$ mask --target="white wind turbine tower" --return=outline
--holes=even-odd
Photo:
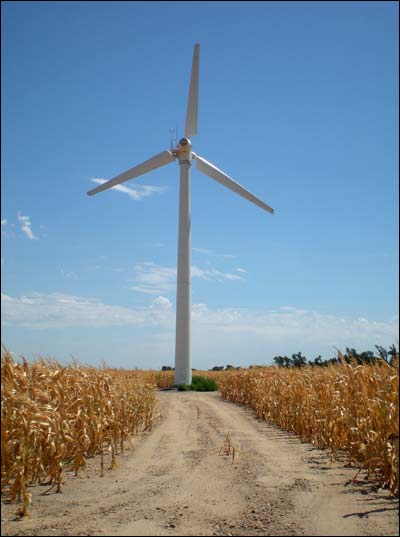
[[[193,58],[186,118],[185,135],[171,151],[164,151],[91,190],[86,194],[93,195],[177,160],[180,166],[180,191],[179,214],[178,254],[176,313],[175,377],[175,385],[191,384],[192,375],[191,368],[191,288],[190,235],[190,167],[194,157],[197,169],[224,186],[267,211],[273,213],[273,209],[212,164],[192,151],[192,145],[190,139],[197,134],[198,114],[199,55],[199,44],[195,44]]]

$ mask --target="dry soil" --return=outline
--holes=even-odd
[[[353,482],[356,470],[341,463],[332,463],[328,453],[301,442],[297,437],[257,420],[249,410],[223,400],[218,393],[180,392],[159,392],[158,416],[152,431],[134,439],[132,448],[118,457],[118,469],[107,471],[105,477],[99,477],[100,460],[90,460],[87,469],[78,476],[67,475],[62,494],[44,493],[48,487],[32,486],[31,516],[18,519],[15,504],[2,504],[2,535],[103,535],[118,536],[288,535],[342,535],[353,536],[376,535],[399,535],[398,503],[387,491],[377,490],[361,475]]]

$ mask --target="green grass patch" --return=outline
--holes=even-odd
[[[192,377],[192,382],[190,385],[186,384],[182,384],[177,386],[178,391],[218,391],[218,386],[214,379],[208,378],[201,376],[196,375]]]
[[[218,386],[214,379],[201,376],[193,376],[192,379],[191,390],[198,391],[216,391],[218,390]]]

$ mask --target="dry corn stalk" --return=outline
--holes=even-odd
[[[221,394],[226,399],[251,407],[258,417],[299,435],[302,441],[311,442],[318,447],[330,449],[333,458],[345,453],[351,463],[367,471],[367,476],[375,481],[377,485],[387,487],[394,495],[399,496],[399,367],[398,361],[391,366],[384,362],[374,365],[359,365],[343,363],[325,368],[309,368],[293,369],[266,367],[248,370],[221,372],[217,378]]]
[[[223,446],[221,447],[219,451],[219,455],[222,455],[230,457],[232,454],[232,464],[234,461],[235,457],[236,447],[231,438],[231,434],[228,432],[226,435]]]
[[[26,514],[30,501],[27,485],[35,483],[48,483],[57,492],[61,492],[65,469],[73,469],[77,474],[88,458],[98,454],[102,454],[100,473],[104,476],[104,446],[109,447],[110,468],[116,467],[116,456],[124,447],[124,443],[131,435],[151,429],[155,400],[156,377],[153,372],[115,370],[108,368],[98,369],[77,364],[65,367],[53,360],[39,360],[29,365],[23,357],[22,364],[16,362],[5,349],[1,358],[1,386],[2,394],[1,417],[1,490],[13,501],[22,501],[21,515]]]

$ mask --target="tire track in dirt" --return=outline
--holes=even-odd
[[[300,442],[298,438],[255,419],[249,410],[222,400],[218,393],[178,392],[159,392],[159,415],[153,431],[133,440],[134,449],[117,457],[118,467],[101,478],[93,473],[99,469],[98,461],[90,461],[86,472],[77,478],[67,478],[63,494],[41,495],[42,487],[32,487],[32,515],[22,520],[14,520],[15,505],[2,505],[2,535],[246,535],[398,535],[398,502],[383,491],[373,492],[366,482],[347,484],[356,471],[330,461],[327,453]],[[222,454],[228,432],[235,448],[235,456]]]

